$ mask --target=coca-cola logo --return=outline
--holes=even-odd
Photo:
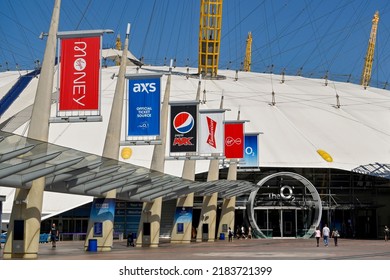
[[[225,141],[227,147],[228,145],[229,147],[235,145],[235,144],[237,145],[241,145],[242,141],[242,140],[243,139],[239,138],[234,139],[234,138],[230,136],[228,137],[227,137]]]

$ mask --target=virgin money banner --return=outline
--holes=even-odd
[[[240,167],[257,167],[259,166],[258,155],[258,134],[245,134],[244,143],[245,147],[244,150],[244,162],[240,163]]]
[[[197,152],[197,116],[198,106],[197,104],[185,105],[175,105],[171,104],[171,112],[170,121],[171,125],[170,134],[170,153],[193,152]]]
[[[199,135],[198,139],[199,143],[199,154],[212,154],[214,153],[223,154],[224,148],[224,123],[224,114],[225,110],[199,110]]]
[[[127,136],[156,136],[160,134],[160,76],[130,76],[128,84],[129,93],[128,104],[128,129]]]
[[[244,157],[244,122],[236,121],[232,122],[225,122],[225,157],[228,158],[235,158],[239,159]]]
[[[100,74],[100,58],[101,36],[96,37],[74,38],[61,38],[60,65],[60,76],[59,99],[59,110],[67,111],[72,110],[80,111],[81,110],[99,110],[99,96]]]

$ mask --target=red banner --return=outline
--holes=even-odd
[[[226,158],[243,158],[244,156],[244,124],[242,123],[225,123],[225,154]]]
[[[60,81],[59,110],[99,110],[99,89],[100,67],[100,36],[98,37],[61,39],[60,70]]]

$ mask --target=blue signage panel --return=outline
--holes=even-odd
[[[93,236],[96,237],[102,237],[103,235],[103,223],[101,222],[95,222],[94,225],[93,232]]]
[[[258,157],[258,135],[245,135],[244,142],[244,148],[245,146],[244,153],[244,163],[240,164],[241,167],[257,167],[259,166]]]
[[[178,223],[177,226],[177,233],[179,234],[183,234],[184,232],[184,224],[182,223]]]
[[[142,77],[129,80],[128,115],[128,127],[127,136],[156,136],[160,134],[160,78],[152,77],[154,78]]]
[[[93,228],[93,236],[95,237],[99,237],[103,236],[103,222],[105,221],[109,221],[114,222],[115,204],[115,199],[107,198],[95,198],[93,201],[91,209],[90,219],[93,223],[94,227]]]
[[[175,215],[174,219],[174,223],[191,223],[192,221],[193,208],[191,207],[176,207]]]

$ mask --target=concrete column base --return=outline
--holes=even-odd
[[[138,230],[137,235],[136,243],[136,247],[149,247],[153,248],[159,246],[160,224],[161,219],[162,197],[156,199],[152,202],[146,202],[144,203]],[[144,234],[144,223],[150,223],[150,235],[145,237]]]
[[[171,240],[171,243],[174,244],[188,244],[192,242],[189,240]]]
[[[235,211],[236,197],[233,197],[229,199],[224,199],[223,201],[220,220],[218,228],[218,236],[222,233],[224,233],[226,238],[228,238],[227,234],[229,233],[227,232],[229,227],[235,232],[235,226],[234,222],[235,218]],[[228,227],[227,228],[225,233],[224,229],[223,225],[227,225],[224,227]]]
[[[206,242],[215,240],[216,226],[216,219],[217,203],[217,199],[218,195],[219,194],[215,193],[210,196],[205,196],[203,200],[203,203],[201,213],[201,217],[197,231],[197,242],[201,242],[204,241]],[[208,224],[208,233],[206,238],[204,238],[202,230],[203,230],[203,226],[204,224]]]
[[[192,193],[185,196],[187,197],[179,198],[177,201],[175,215],[176,217],[176,211],[179,211],[177,215],[179,216],[175,218],[171,234],[171,243],[180,244],[186,244],[191,242],[192,234],[192,215],[191,219],[185,215],[190,214],[183,208],[187,208],[192,211],[193,206],[194,194]],[[177,233],[177,223],[183,223],[183,233]],[[180,213],[184,211],[184,213]]]
[[[24,254],[8,253],[4,252],[3,255],[3,259],[37,259],[38,257],[38,253],[22,253]]]
[[[112,247],[106,246],[98,246],[97,249],[98,252],[108,252],[112,250]],[[85,246],[84,244],[84,250],[87,251],[88,251],[88,246]]]

